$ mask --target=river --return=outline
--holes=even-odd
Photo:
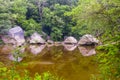
[[[50,46],[42,45],[28,45],[24,48],[25,47],[21,48],[21,52],[23,52],[24,56],[18,58],[19,63],[25,63],[28,65],[26,66],[18,66],[18,70],[21,71],[19,70],[27,69],[30,73],[31,77],[32,76],[36,73],[38,73],[40,74],[44,72],[48,71],[53,74],[58,75],[60,77],[64,78],[64,80],[90,80],[91,75],[97,73],[97,62],[96,64],[95,59],[96,53],[94,47],[90,46],[78,46],[72,45],[56,46],[48,45]],[[2,62],[6,64],[7,66],[11,66],[12,62],[15,60],[12,54],[11,54],[14,49],[14,47],[10,45],[1,45],[0,48],[0,62]]]

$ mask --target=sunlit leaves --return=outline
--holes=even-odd
[[[99,64],[99,67],[102,80],[103,79],[107,79],[108,80],[109,79],[114,80],[118,80],[120,78],[119,74],[120,74],[119,70],[120,72],[120,67],[119,69],[120,65],[119,66],[120,58],[119,60],[120,56],[119,57],[120,46],[119,48],[120,44],[109,44],[107,45],[98,47],[97,49],[102,51],[99,52],[101,53],[97,55],[97,59]]]
[[[106,35],[110,35],[109,38],[111,38],[114,34],[118,33],[117,34],[120,32],[114,32],[118,29],[120,12],[120,5],[119,7],[120,1],[118,0],[79,0],[79,5],[72,10],[72,12],[68,12],[64,14],[70,16],[71,16],[74,18],[72,19],[77,21],[77,24],[74,29],[79,29],[79,32],[77,33],[84,34],[89,33],[94,35],[98,37],[98,36],[102,38],[104,42],[104,39],[101,37],[105,36],[103,37],[109,37]],[[85,26],[88,28],[83,28]]]

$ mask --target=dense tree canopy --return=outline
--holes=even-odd
[[[120,1],[118,0],[79,0],[79,3],[78,0],[11,0],[0,0],[0,34],[5,34],[10,28],[16,26],[14,25],[18,25],[22,27],[25,31],[26,36],[30,36],[33,32],[37,32],[41,34],[44,33],[45,33],[53,39],[53,40],[58,41],[63,40],[65,36],[69,36],[71,35],[79,39],[80,36],[84,34],[92,34],[97,37],[100,38],[102,38],[102,41],[110,40],[108,39],[114,35],[116,38],[120,31],[120,5]]]
[[[83,34],[81,35],[88,33],[92,34],[98,37],[100,37],[104,35],[104,37],[110,38],[111,36],[116,35],[120,32],[120,23],[119,25],[120,21],[120,0],[79,0],[79,2],[78,6],[73,9],[72,12],[65,13],[67,14],[65,15],[72,16],[73,16],[73,20],[76,20],[77,24],[72,30],[74,31],[72,32],[76,32],[76,30],[78,34]]]
[[[0,34],[4,34],[8,31],[7,30],[11,28],[12,24],[12,23],[10,15],[11,15],[9,7],[11,6],[11,2],[8,0],[0,0]]]
[[[50,36],[52,40],[59,41],[65,38],[63,37],[66,36],[72,35],[72,28],[75,23],[70,16],[66,16],[63,14],[71,10],[72,8],[77,5],[77,0],[11,0],[0,0],[0,12],[1,18],[0,25],[1,33],[3,34],[8,31],[8,29],[17,25],[21,26],[25,31],[25,36],[30,36],[33,32],[37,32],[41,34],[44,33],[45,33],[49,36]]]

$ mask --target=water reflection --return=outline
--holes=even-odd
[[[1,48],[0,53],[5,54],[9,54],[13,49],[14,51],[14,47],[11,45],[3,45]]]
[[[63,44],[63,45],[66,50],[71,51],[75,50],[75,49],[77,46],[78,45],[70,44]]]
[[[95,47],[93,46],[79,46],[78,48],[80,52],[83,56],[90,56],[96,54]]]
[[[29,46],[31,53],[32,53],[36,55],[40,53],[45,47],[47,45],[31,45]]]
[[[18,57],[13,54],[11,54],[8,56],[9,60],[10,60],[18,62],[22,61],[24,59],[22,57]]]
[[[77,46],[72,44],[65,44],[67,45],[59,46],[55,46],[49,47],[45,45],[31,45],[26,47],[28,48],[24,49],[21,49],[21,53],[23,51],[25,55],[25,57],[20,56],[16,57],[15,55],[11,54],[7,55],[7,59],[5,57],[6,57],[6,53],[5,55],[0,55],[0,61],[4,61],[6,65],[7,64],[12,62],[11,61],[9,60],[21,62],[19,61],[21,61],[27,64],[28,66],[23,67],[22,65],[17,69],[21,70],[25,69],[29,71],[30,71],[30,76],[32,76],[36,73],[42,74],[40,73],[44,72],[49,71],[58,75],[59,76],[64,78],[64,80],[88,80],[90,79],[90,75],[96,73],[97,69],[97,67],[96,62],[92,59],[96,56],[90,56],[91,55],[95,54],[95,50],[94,47],[89,46],[91,47],[80,46],[76,49]],[[33,54],[39,54],[37,56]],[[89,56],[90,57],[83,57],[85,56]],[[28,54],[31,53],[29,52],[34,53],[32,54]],[[2,54],[1,52],[0,50],[0,54]],[[7,51],[10,53],[12,52]],[[63,49],[65,48],[66,50]],[[6,52],[5,50],[4,53]],[[70,54],[73,53],[75,54]],[[80,53],[81,51],[81,55]]]
[[[55,45],[53,44],[49,44],[45,45],[49,48],[49,47],[53,47]]]
[[[24,56],[23,56],[25,51],[25,47],[24,46],[22,47],[17,47],[9,53],[8,58],[10,60],[18,62],[22,61]]]
[[[27,63],[30,65],[51,65],[55,63],[51,61],[50,61],[32,61]]]

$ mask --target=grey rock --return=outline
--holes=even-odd
[[[15,27],[10,29],[8,33],[9,38],[10,37],[16,41],[15,44],[18,46],[23,45],[21,44],[25,43],[24,32],[22,28],[18,26]],[[14,41],[13,42],[14,44]]]
[[[67,44],[73,44],[77,43],[77,41],[74,37],[71,36],[67,37],[64,41],[65,44],[69,43]]]
[[[41,44],[45,43],[45,41],[41,36],[41,35],[36,32],[32,34],[30,38],[30,41],[28,42],[33,43],[43,43]]]
[[[79,42],[77,43],[80,45],[85,45],[98,44],[99,42],[99,40],[91,35],[87,34],[83,36],[82,36]]]

